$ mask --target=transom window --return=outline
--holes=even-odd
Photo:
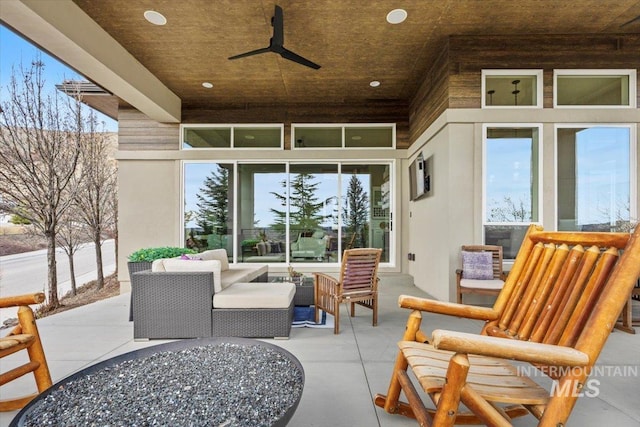
[[[542,107],[542,70],[482,70],[482,107],[487,108],[498,107],[496,108],[515,107]]]
[[[576,106],[587,107],[636,107],[636,70],[554,70],[554,107],[572,107]]]
[[[182,125],[182,133],[181,131],[182,143],[182,150],[199,149],[249,148],[254,149],[266,148],[271,149],[283,148],[283,125],[280,124],[276,125]]]
[[[395,124],[372,124],[362,125],[356,124],[342,125],[296,124],[292,124],[292,147],[296,149],[321,148],[395,148]]]

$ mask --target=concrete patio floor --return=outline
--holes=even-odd
[[[385,393],[396,354],[396,343],[402,336],[408,312],[397,307],[397,299],[400,294],[427,296],[409,281],[392,276],[386,276],[381,279],[380,295],[379,326],[371,327],[371,311],[358,307],[355,319],[348,317],[345,306],[342,307],[340,335],[334,335],[332,329],[293,328],[289,340],[265,340],[286,349],[298,358],[304,367],[306,380],[300,405],[289,425],[295,427],[330,426],[334,427],[407,426],[418,425],[414,420],[388,414],[373,404],[373,396],[377,393]],[[129,293],[38,320],[45,350],[54,382],[92,364],[126,352],[161,343],[166,341],[137,342],[133,340],[133,324],[128,322],[129,304]],[[591,390],[594,397],[581,397],[569,421],[569,426],[591,426],[614,425],[620,427],[640,426],[640,406],[637,402],[640,394],[640,336],[615,331],[610,337],[599,360],[599,364],[610,369],[610,374],[597,377],[599,384]],[[442,328],[473,332],[480,331],[481,322],[426,314],[422,324],[426,331]],[[2,388],[3,397],[25,393],[31,389],[33,382],[29,376]],[[529,426],[537,424],[535,418],[528,416],[515,421],[516,426]],[[7,426],[17,412],[0,413],[0,426]],[[7,366],[7,357],[0,367],[4,372]]]

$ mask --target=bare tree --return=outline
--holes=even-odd
[[[115,225],[116,205],[114,204],[116,189],[116,170],[115,163],[111,157],[111,145],[108,136],[103,129],[99,131],[95,112],[91,111],[88,118],[86,131],[81,136],[83,152],[81,166],[83,173],[83,181],[82,190],[76,194],[76,202],[79,208],[79,220],[85,224],[95,248],[97,272],[97,289],[102,289],[104,285],[104,278],[102,256],[102,244],[107,236],[105,232]]]
[[[62,105],[58,94],[48,95],[44,91],[43,63],[37,58],[27,70],[22,64],[17,72],[14,67],[7,92],[8,101],[0,103],[0,192],[2,198],[2,209],[22,216],[32,222],[35,228],[44,234],[48,241],[47,252],[48,274],[48,303],[51,308],[59,307],[55,251],[57,234],[61,217],[71,204],[77,187],[74,183],[77,178],[76,169],[81,153],[80,141],[75,138],[72,131],[76,124],[70,117],[69,105]],[[81,107],[78,99],[69,102],[75,111],[79,111]]]
[[[531,215],[531,210],[525,204],[524,198],[520,198],[519,202],[514,202],[511,196],[504,196],[502,203],[492,200],[490,203],[489,221],[502,222],[524,222],[532,220]]]
[[[67,256],[70,270],[71,290],[72,297],[77,294],[77,285],[75,275],[75,270],[74,257],[78,249],[80,249],[81,245],[86,242],[88,237],[86,228],[83,224],[73,219],[78,216],[78,206],[74,205],[67,210],[59,222],[60,226],[56,237],[59,246],[63,249]]]

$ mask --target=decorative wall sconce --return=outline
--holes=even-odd
[[[520,82],[520,80],[513,80],[512,83],[514,85],[514,89],[512,92],[512,93],[514,96],[514,105],[518,106],[517,102],[517,97],[519,92],[520,94],[520,90],[518,90],[518,85]]]
[[[493,105],[493,95],[495,92],[495,90],[490,90],[486,93],[489,95],[489,100],[488,105]]]

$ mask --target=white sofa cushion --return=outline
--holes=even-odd
[[[220,261],[221,265],[221,271],[225,271],[229,269],[228,255],[226,249],[216,249],[212,250],[208,250],[201,253],[189,255],[194,258],[198,258],[204,260],[216,260]]]
[[[233,283],[242,282],[250,282],[256,279],[263,274],[268,273],[268,266],[265,264],[241,264],[232,266],[227,270],[222,272],[221,279],[221,286],[223,290]]]
[[[198,260],[194,259],[190,260],[186,260],[177,258],[173,258],[169,259],[162,259],[154,261],[152,265],[152,271],[177,272],[212,272],[214,276],[214,292],[220,292],[222,288],[221,261],[217,260]]]
[[[477,279],[460,279],[460,286],[465,288],[484,289],[490,289],[495,290],[500,289],[504,286],[504,282],[502,280],[498,279],[483,280]]]
[[[241,282],[239,283],[234,283],[213,296],[213,309],[220,308],[288,308],[294,297],[296,289],[293,283],[242,282]]]

